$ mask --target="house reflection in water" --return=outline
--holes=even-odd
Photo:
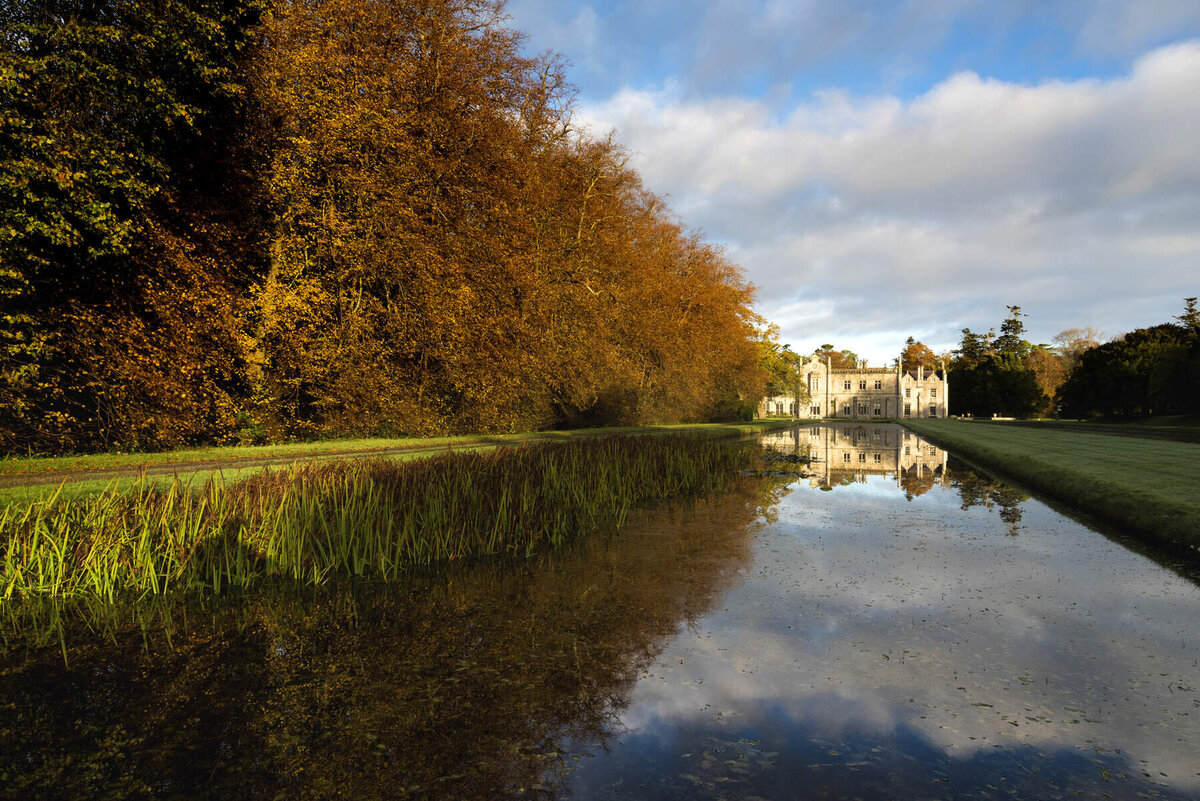
[[[826,489],[867,481],[868,476],[887,476],[895,478],[898,486],[911,498],[928,491],[934,484],[942,483],[946,476],[947,452],[899,425],[886,423],[861,425],[822,423],[800,426],[763,437],[763,444],[773,449],[799,453],[806,450],[810,457],[810,486]]]

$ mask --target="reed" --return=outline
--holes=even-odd
[[[272,576],[315,586],[336,577],[370,576],[390,581],[415,566],[491,554],[527,555],[592,531],[620,528],[632,507],[660,500],[696,498],[718,493],[752,464],[753,452],[743,444],[696,435],[620,438],[440,456],[410,463],[382,460],[311,464],[262,474],[237,485],[206,484],[194,489],[178,480],[165,487],[148,483],[70,501],[56,497],[0,511],[0,598],[96,598],[110,603],[121,597],[165,594],[177,590],[215,593],[250,587]]]

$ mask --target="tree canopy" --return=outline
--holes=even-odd
[[[1049,401],[1040,385],[1035,363],[1030,356],[1035,348],[1022,338],[1025,331],[1020,307],[1009,306],[1009,317],[1002,322],[1000,336],[982,335],[963,328],[961,342],[952,359],[950,376],[952,388],[950,395],[951,413],[984,416],[994,415],[1025,417],[1046,409]]]
[[[6,5],[0,69],[0,304],[0,446],[6,451],[173,447],[181,444],[344,434],[504,431],[563,425],[701,420],[744,415],[766,388],[752,288],[722,250],[691,231],[644,187],[617,142],[579,132],[572,125],[572,95],[560,58],[525,56],[522,34],[507,26],[498,0],[277,0],[22,2]]]
[[[939,367],[939,360],[936,354],[925,344],[917,341],[911,336],[906,340],[905,347],[900,356],[901,369],[905,371],[914,370],[919,367],[930,369],[935,369]]]
[[[1178,413],[1200,414],[1200,321],[1195,319],[1195,298],[1185,299],[1185,313],[1176,318],[1180,323],[1166,323],[1131,332],[1106,343],[1097,345],[1081,353],[1077,364],[1060,390],[1064,413],[1076,417],[1107,416],[1129,416]]]
[[[0,11],[3,36],[0,60],[0,322],[0,449],[64,450],[204,440],[218,430],[227,431],[245,387],[239,350],[241,295],[255,274],[255,204],[245,176],[256,165],[244,137],[250,100],[245,91],[244,72],[266,4],[257,0],[184,2],[137,0],[15,0]]]
[[[1034,345],[1022,339],[1024,327],[1019,307],[1010,307],[999,337],[977,334],[966,328],[952,362],[952,413],[960,414],[1021,416],[1060,414],[1072,417],[1118,416],[1123,417],[1156,414],[1200,414],[1200,318],[1195,298],[1184,298],[1184,312],[1169,322],[1131,332],[1104,343],[1104,335],[1095,328],[1071,328],[1055,336],[1056,347],[1044,344]]]
[[[1091,348],[1098,346],[1106,338],[1103,333],[1092,327],[1067,329],[1054,336],[1055,350],[1064,359],[1066,370],[1071,371],[1076,367],[1082,354]]]
[[[848,349],[837,350],[833,344],[824,344],[814,350],[813,355],[818,356],[823,362],[827,362],[832,369],[850,369],[856,367],[859,359],[856,353]]]

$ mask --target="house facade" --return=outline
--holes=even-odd
[[[788,416],[800,419],[849,419],[853,420],[927,418],[944,418],[948,416],[948,384],[945,371],[921,367],[903,372],[899,366],[871,368],[864,361],[852,368],[831,368],[827,362],[815,355],[808,358],[800,369],[801,383],[808,391],[809,400],[798,405],[796,395],[783,395],[766,398],[759,405],[758,416]]]

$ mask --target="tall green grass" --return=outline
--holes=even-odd
[[[315,586],[335,577],[369,576],[389,580],[417,565],[488,554],[528,554],[587,532],[620,526],[634,505],[673,498],[692,498],[719,492],[752,464],[753,454],[745,445],[700,436],[626,438],[533,446],[481,453],[456,453],[415,462],[361,461],[307,465],[264,474],[232,487],[209,483],[195,490],[178,480],[166,487],[148,484],[71,501],[55,497],[0,512],[0,599],[8,601],[25,597],[92,597],[111,602],[128,595],[159,595],[178,590],[217,592],[252,586],[272,575]]]

